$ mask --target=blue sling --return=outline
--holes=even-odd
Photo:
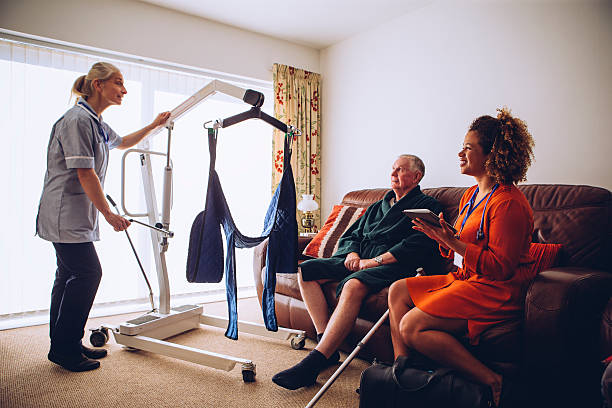
[[[190,282],[205,283],[220,282],[225,269],[226,291],[229,319],[225,336],[234,340],[238,338],[237,299],[237,291],[235,261],[235,248],[252,248],[268,238],[267,261],[263,285],[262,304],[263,319],[268,330],[277,331],[278,327],[275,312],[274,296],[276,281],[276,273],[297,273],[297,244],[296,195],[291,163],[290,165],[292,133],[286,133],[284,143],[284,155],[282,179],[275,191],[265,217],[263,231],[261,237],[249,237],[242,234],[237,228],[233,220],[215,167],[217,137],[218,129],[208,128],[208,137],[210,158],[208,183],[205,209],[197,215],[191,229],[187,261],[186,279]],[[227,253],[224,268],[223,261],[223,245],[220,226],[223,226],[226,242]]]

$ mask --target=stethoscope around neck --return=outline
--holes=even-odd
[[[500,186],[497,182],[488,194],[478,203],[474,205],[476,197],[479,191],[479,187],[477,187],[469,201],[469,202],[464,205],[459,214],[460,217],[467,208],[467,213],[462,222],[460,230],[457,236],[459,237],[464,227],[467,220],[471,214],[482,201],[486,199],[483,210],[480,223],[479,228],[476,235],[477,240],[483,240],[485,236],[483,228],[484,224],[485,214],[487,205],[491,197],[496,190]]]

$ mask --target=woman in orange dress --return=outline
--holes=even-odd
[[[523,121],[514,117],[505,109],[498,109],[498,117],[480,116],[470,126],[459,154],[461,173],[475,177],[477,184],[466,191],[460,202],[460,213],[455,225],[456,233],[446,226],[442,214],[439,228],[415,219],[413,228],[423,232],[439,243],[442,255],[455,260],[458,270],[445,275],[423,276],[396,281],[390,288],[389,297],[391,333],[395,357],[407,355],[412,348],[446,366],[459,370],[470,378],[491,388],[494,402],[498,406],[502,387],[502,376],[481,363],[456,338],[467,334],[472,344],[477,344],[480,334],[489,327],[521,315],[527,286],[533,278],[530,266],[529,248],[533,230],[533,213],[525,197],[514,184],[523,180],[532,158],[533,140]]]

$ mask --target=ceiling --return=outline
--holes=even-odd
[[[434,0],[260,0],[256,1],[250,0],[139,0],[149,3],[197,16],[236,27],[319,49],[325,48],[360,32],[365,31],[403,14],[418,9]]]

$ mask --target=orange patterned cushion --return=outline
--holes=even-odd
[[[304,250],[302,254],[315,258],[326,258],[332,256],[337,249],[339,239],[348,228],[365,213],[366,209],[364,208],[340,205],[335,205],[324,225]]]
[[[531,270],[536,274],[543,270],[557,265],[557,262],[562,246],[561,244],[554,244],[532,243],[531,242],[529,254],[534,260]]]

